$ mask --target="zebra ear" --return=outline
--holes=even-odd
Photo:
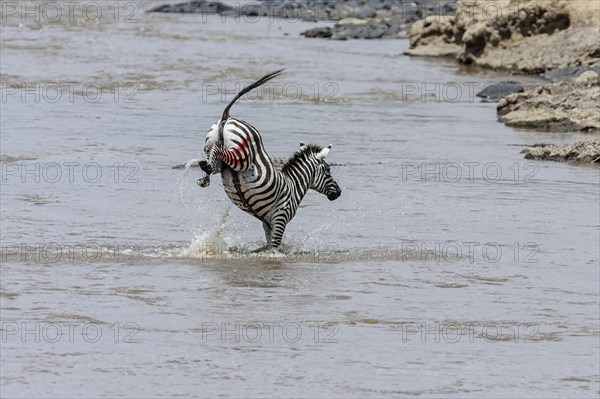
[[[317,159],[325,159],[329,153],[331,149],[332,145],[329,145],[329,146],[323,149],[316,155]]]
[[[304,142],[300,142],[300,149],[303,150],[306,148],[306,144]]]

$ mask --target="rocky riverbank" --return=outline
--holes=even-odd
[[[327,21],[335,23],[333,27],[318,26],[303,33],[306,38],[355,39],[407,38],[413,22],[432,15],[454,15],[456,0],[416,0],[409,2],[401,0],[263,0],[258,2],[229,4],[225,2],[202,0],[194,0],[185,2],[161,5],[148,10],[148,12],[175,13],[218,14],[254,17],[261,16],[317,22]]]
[[[456,0],[445,1],[433,0],[424,0],[409,2],[405,2],[397,0],[379,0],[375,1],[359,0],[343,0],[336,2],[336,13],[332,14],[332,20],[336,21],[333,28],[316,27],[303,33],[304,37],[321,37],[345,40],[346,39],[370,39],[393,38],[407,38],[413,23],[425,17],[436,15],[454,15]]]
[[[597,36],[600,23],[600,3],[596,0],[540,0],[524,2],[516,0],[474,1],[459,0],[456,6],[456,14],[450,17],[430,16],[414,23],[410,33],[410,48],[405,54],[413,56],[439,56],[455,58],[460,63],[527,74],[539,74],[551,83],[506,96],[498,104],[498,119],[509,126],[547,131],[576,132],[600,132],[600,41]],[[593,140],[562,147],[547,145],[528,150],[527,157],[531,159],[558,160],[577,162],[590,162],[598,159],[598,142]]]
[[[560,147],[552,144],[537,144],[521,152],[525,154],[525,159],[544,160],[566,162],[570,162],[600,165],[600,140],[594,140],[582,141]]]
[[[562,131],[566,132],[577,131],[583,132],[600,131],[600,76],[594,71],[583,72],[579,77],[567,81],[540,86],[537,89],[510,95],[500,101],[497,108],[499,120],[510,126],[522,128],[530,128],[547,131]]]

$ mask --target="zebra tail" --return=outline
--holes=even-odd
[[[241,97],[248,92],[262,85],[275,77],[279,76],[283,73],[284,69],[281,69],[266,75],[259,80],[243,88],[227,106],[224,111],[221,120],[222,122],[226,121],[229,117],[229,112],[234,103]]]

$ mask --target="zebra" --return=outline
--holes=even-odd
[[[259,250],[268,249],[279,250],[286,226],[291,221],[309,188],[327,196],[330,201],[336,200],[341,194],[341,189],[331,175],[330,167],[325,160],[333,146],[322,147],[318,145],[300,143],[300,150],[290,157],[280,170],[276,170],[271,159],[264,148],[262,138],[258,130],[248,123],[230,116],[229,112],[234,103],[245,94],[281,74],[284,70],[278,70],[267,75],[242,89],[226,107],[220,120],[212,125],[206,136],[204,151],[206,160],[199,163],[206,176],[202,179],[198,179],[197,184],[203,188],[210,184],[210,175],[220,173],[224,189],[228,197],[237,207],[262,221],[267,245]]]

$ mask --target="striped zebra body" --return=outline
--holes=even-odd
[[[210,174],[220,173],[224,189],[228,197],[237,207],[262,221],[268,248],[279,248],[286,226],[295,215],[300,203],[309,188],[327,195],[330,200],[337,199],[342,191],[331,176],[328,165],[323,161],[332,146],[324,149],[318,146],[301,144],[301,149],[289,159],[280,171],[276,170],[271,159],[264,148],[261,134],[252,125],[228,115],[228,110],[236,99],[249,90],[277,75],[278,72],[269,75],[245,89],[229,104],[220,121],[212,126],[206,137],[204,150],[207,160],[200,163],[207,176],[204,180],[199,180],[198,184],[203,187],[208,185]]]
[[[217,156],[225,164],[221,171],[222,183],[228,197],[235,205],[264,222],[268,222],[271,213],[285,189],[281,176],[276,170],[262,143],[262,139],[258,131],[250,125],[234,118],[229,118],[225,125],[223,130],[225,145],[223,150]]]

